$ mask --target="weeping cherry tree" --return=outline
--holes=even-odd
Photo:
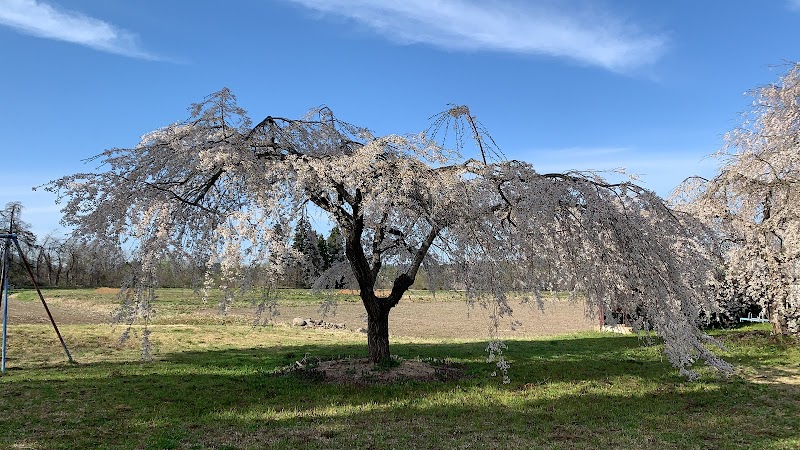
[[[794,64],[777,82],[754,90],[752,109],[746,112],[743,124],[725,135],[726,145],[715,154],[722,162],[721,171],[712,180],[694,177],[683,183],[676,192],[675,198],[682,208],[704,219],[715,231],[721,243],[724,280],[720,285],[723,296],[753,298],[764,310],[777,334],[800,334],[800,64]]]
[[[364,128],[338,120],[326,106],[313,110],[302,120],[269,116],[254,125],[227,88],[190,107],[190,119],[147,133],[136,147],[108,149],[94,159],[101,164],[98,172],[74,174],[51,182],[49,187],[65,201],[65,222],[87,234],[110,239],[132,236],[144,270],[166,252],[182,252],[219,272],[207,282],[221,287],[228,298],[253,284],[247,268],[256,266],[267,273],[261,279],[278,280],[283,261],[291,254],[290,230],[304,207],[311,204],[328,215],[344,236],[346,262],[332,267],[328,272],[346,269],[357,284],[368,319],[367,341],[369,360],[377,362],[389,357],[389,315],[415,280],[421,267],[445,264],[455,269],[466,290],[466,299],[490,309],[490,331],[512,313],[515,300],[539,302],[546,293],[567,290],[584,299],[592,312],[622,311],[632,318],[636,330],[655,331],[664,339],[666,355],[686,375],[698,358],[725,372],[731,368],[706,348],[707,338],[696,325],[701,311],[710,309],[708,242],[703,228],[687,216],[669,210],[655,194],[629,182],[610,183],[592,172],[539,174],[530,163],[505,159],[466,106],[454,106],[436,117],[430,130],[418,134],[377,136]],[[378,295],[374,285],[387,265],[398,268],[387,295]],[[502,356],[503,342],[491,340],[490,357]],[[322,279],[341,279],[341,273],[324,273]],[[500,357],[494,361],[502,371],[508,364]]]

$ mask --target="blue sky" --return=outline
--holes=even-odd
[[[720,147],[723,133],[740,123],[739,113],[750,105],[744,91],[775,80],[785,69],[781,63],[800,60],[800,0],[730,1],[551,0],[547,1],[441,0],[370,1],[364,0],[250,0],[219,2],[71,0],[0,0],[0,149],[5,167],[0,178],[0,204],[21,200],[26,208],[24,217],[39,235],[59,228],[60,214],[51,194],[30,189],[65,174],[93,169],[80,161],[110,147],[133,147],[143,133],[186,118],[188,105],[227,85],[255,121],[267,115],[299,116],[312,107],[327,103],[342,119],[385,133],[415,132],[427,128],[428,118],[452,103],[467,104],[488,129],[508,157],[530,161],[542,172],[572,169],[610,169],[621,166],[641,175],[641,183],[664,196],[687,175],[713,175],[717,162],[703,158]]]

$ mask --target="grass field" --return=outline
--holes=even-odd
[[[726,379],[706,370],[699,382],[687,383],[663,360],[658,347],[643,347],[636,337],[586,332],[510,340],[507,355],[512,362],[511,384],[502,385],[485,362],[485,342],[475,339],[400,337],[393,340],[393,354],[408,360],[447,361],[463,369],[465,377],[457,380],[384,384],[330,385],[307,371],[290,372],[281,369],[308,355],[323,359],[364,356],[365,336],[349,331],[312,330],[286,326],[253,327],[235,323],[224,325],[204,321],[169,323],[165,320],[151,327],[156,350],[154,362],[141,362],[137,343],[118,344],[118,331],[99,323],[66,323],[60,327],[78,364],[68,365],[48,324],[14,322],[9,329],[9,370],[0,379],[0,448],[72,449],[77,448],[217,449],[276,448],[735,448],[800,449],[800,341],[771,337],[763,325],[719,333],[727,346],[724,356],[738,366],[738,375]],[[103,295],[90,291],[47,292],[54,304],[58,293],[63,308],[104,304]],[[179,317],[183,308],[193,308],[178,290],[162,294],[164,317]],[[447,300],[423,300],[400,305],[411,311]],[[23,291],[10,302],[32,302]]]

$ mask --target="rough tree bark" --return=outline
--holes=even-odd
[[[386,307],[375,295],[368,294],[362,294],[361,297],[367,311],[368,321],[367,331],[368,345],[368,356],[370,361],[376,363],[387,360],[391,357],[389,346],[389,334],[388,319],[391,308]]]

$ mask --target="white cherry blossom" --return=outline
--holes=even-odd
[[[674,201],[684,209],[701,217],[714,229],[721,244],[724,279],[720,284],[722,296],[751,298],[762,306],[776,334],[800,333],[800,64],[793,64],[777,83],[764,86],[752,92],[754,99],[751,110],[745,112],[743,124],[725,135],[726,145],[715,155],[723,162],[719,174],[710,180],[695,177],[686,181],[676,192]]]

